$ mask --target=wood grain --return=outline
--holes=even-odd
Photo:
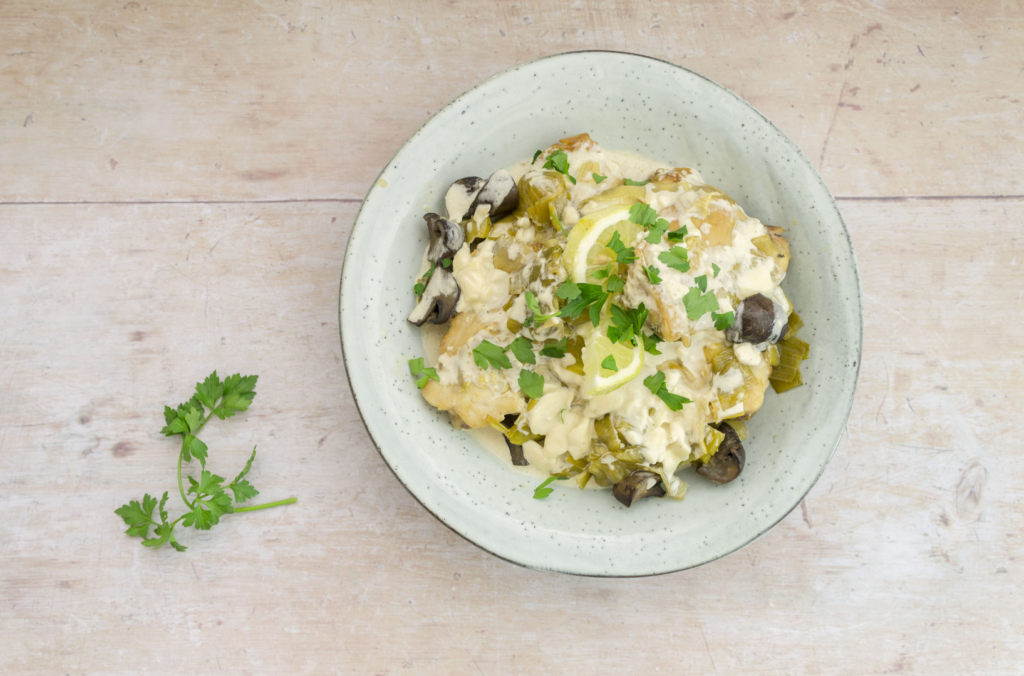
[[[0,202],[184,200],[361,199],[382,165],[431,114],[482,79],[525,60],[574,49],[608,49],[637,52],[678,63],[723,83],[759,108],[803,149],[838,196],[1024,195],[1024,142],[1018,131],[1024,124],[1024,17],[1016,5],[992,2],[956,4],[900,3],[882,9],[869,2],[682,3],[666,2],[553,3],[547,2],[354,2],[332,6],[310,0],[223,6],[209,2],[37,2],[13,0],[0,6],[0,145]]]
[[[1024,10],[1011,3],[586,3],[493,2],[261,3],[10,1],[0,5],[0,425],[0,670],[13,674],[173,673],[308,674],[533,674],[566,672],[737,674],[1019,674],[1024,672],[1024,471],[1022,273]],[[562,51],[594,48],[636,51],[682,64],[727,85],[758,107],[803,149],[837,195],[856,247],[865,298],[864,366],[847,431],[823,477],[797,510],[763,538],[731,556],[693,571],[642,580],[572,578],[523,570],[482,552],[435,521],[398,483],[372,447],[348,391],[337,335],[337,287],[345,243],[360,200],[384,163],[430,114],[481,79],[523,61]],[[179,401],[211,367],[261,374],[252,411],[208,430],[213,470],[230,474],[258,444],[252,479],[267,500],[298,495],[297,505],[227,518],[215,533],[188,534],[188,553],[146,550],[125,536],[113,509],[130,499],[173,488],[176,446],[160,435],[162,405]]]
[[[978,318],[1024,311],[1021,296],[1000,291],[1019,277],[1024,248],[1014,216],[1020,201],[953,202],[911,201],[884,205],[886,228],[877,227],[878,203],[846,203],[867,295],[864,369],[847,433],[824,477],[798,509],[764,538],[720,562],[684,573],[642,580],[584,579],[527,571],[493,558],[445,529],[410,497],[382,463],[361,426],[344,378],[336,326],[337,276],[355,205],[321,203],[206,205],[10,206],[0,208],[8,230],[2,270],[0,427],[0,640],[4,673],[136,673],[147,663],[156,671],[263,673],[558,673],[569,651],[580,668],[623,672],[801,674],[838,673],[1017,673],[1024,665],[1021,637],[1024,471],[1024,425],[1016,414],[1023,345],[1016,323],[992,323],[978,351]],[[163,404],[180,400],[212,364],[261,375],[255,407],[229,425],[209,427],[214,470],[235,471],[254,443],[260,445],[253,480],[267,500],[298,494],[297,506],[228,518],[214,534],[189,535],[187,554],[146,550],[125,536],[112,510],[128,499],[173,487],[175,445],[158,434]],[[982,220],[999,249],[959,240],[968,220]]]

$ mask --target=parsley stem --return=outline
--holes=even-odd
[[[193,505],[188,499],[183,487],[182,474],[182,467],[184,451],[184,438],[183,441],[182,448],[179,452],[177,475],[179,490],[182,498],[186,505],[191,509]]]
[[[290,504],[293,504],[297,502],[297,497],[293,497],[286,499],[258,505],[240,507],[234,507],[234,512],[244,512],[255,511],[268,508]]]

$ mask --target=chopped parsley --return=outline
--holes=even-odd
[[[565,300],[570,301],[580,296],[581,292],[580,288],[571,280],[568,279],[563,282],[555,292],[555,296]]]
[[[568,349],[568,337],[564,337],[556,342],[545,346],[540,352],[541,356],[543,356],[558,359],[564,357]]]
[[[723,331],[732,326],[735,320],[735,315],[733,311],[725,313],[721,313],[712,312],[711,315],[715,323],[716,330]]]
[[[531,341],[525,337],[519,336],[508,346],[519,362],[523,364],[536,364],[536,358],[533,351]]]
[[[616,262],[622,264],[628,264],[634,262],[636,259],[635,249],[631,247],[626,247],[622,241],[618,232],[616,230],[608,246],[616,255]]]
[[[651,265],[652,266],[643,266],[643,269],[649,280],[653,285],[657,285],[661,283],[660,272],[659,268],[655,266]]]
[[[646,204],[642,203],[636,203],[630,207],[630,221],[644,227],[648,227],[654,224],[657,219],[657,213],[653,208]]]
[[[624,181],[624,185],[629,186],[639,186],[637,187],[646,186],[651,180],[639,181],[635,181],[631,179],[627,178]]]
[[[665,374],[659,370],[657,373],[644,379],[643,383],[649,390],[663,401],[670,410],[675,411],[681,410],[683,404],[692,402],[688,398],[671,393],[665,385]]]
[[[603,279],[608,278],[611,273],[611,268],[612,264],[610,262],[605,268],[597,271],[592,276],[597,279]]]
[[[424,358],[409,359],[409,366],[411,375],[418,379],[414,382],[420,390],[427,384],[428,380],[433,380],[440,382],[439,377],[435,368],[424,367]]]
[[[482,370],[487,370],[488,365],[492,366],[496,369],[509,369],[512,365],[505,352],[508,348],[502,348],[484,339],[479,345],[472,350],[473,359],[475,364]]]
[[[597,326],[599,322],[600,312],[609,295],[600,285],[582,283],[577,285],[573,284],[580,293],[573,298],[559,311],[558,316],[563,318],[576,319],[586,310],[593,325]]]
[[[674,231],[668,232],[666,236],[668,241],[671,243],[679,243],[683,242],[688,233],[686,226],[684,225]]]
[[[607,370],[618,372],[618,367],[613,355],[609,355],[601,362],[601,368]]]
[[[663,354],[656,348],[658,343],[665,342],[656,334],[641,334],[643,341],[645,351],[653,355],[659,355]]]
[[[576,185],[576,179],[568,173],[569,165],[567,154],[562,150],[558,150],[548,156],[543,168],[548,169],[552,169],[566,176],[572,184]]]
[[[540,156],[542,154],[542,150],[538,149],[535,153],[531,162],[532,166]]]
[[[716,264],[712,263],[713,273],[713,277],[716,278],[720,272],[720,267]]]
[[[694,280],[702,293],[707,290],[707,275],[702,275],[694,278]]]
[[[441,263],[444,268],[449,269],[452,267],[453,260],[450,258],[444,258]]]
[[[698,287],[691,287],[682,300],[690,320],[695,321],[699,320],[706,312],[717,311],[720,307],[716,297],[712,292],[702,293]]]
[[[429,269],[422,279],[422,282],[417,282],[414,286],[414,291],[417,296],[422,296],[425,289],[425,283],[431,278],[436,268],[434,261],[430,261],[430,267]]]
[[[543,376],[529,370],[523,369],[520,373],[518,381],[520,387],[526,395],[532,399],[539,399],[543,394],[544,380]]]
[[[552,493],[554,489],[548,487],[552,482],[557,480],[560,481],[568,479],[564,476],[555,475],[547,478],[535,489],[534,499],[543,499],[547,497]]]
[[[649,233],[645,239],[648,243],[655,244],[660,244],[662,237],[667,231],[670,223],[664,219],[657,219],[649,228]]]
[[[592,172],[592,176],[595,183],[595,184],[599,184],[604,181],[607,177],[596,173],[597,172]]]
[[[612,326],[607,328],[607,337],[613,343],[618,343],[638,345],[636,336],[642,335],[642,328],[649,313],[642,302],[637,309],[624,309],[614,304],[610,304]]]
[[[618,293],[622,291],[624,287],[624,282],[621,278],[616,275],[611,275],[607,281],[607,290],[611,293]]]
[[[688,251],[684,247],[678,246],[673,246],[672,248],[659,254],[658,259],[669,267],[677,270],[681,272],[688,272],[690,268],[690,264],[688,260]]]

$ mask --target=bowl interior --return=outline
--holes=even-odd
[[[860,357],[862,326],[860,288],[851,243],[838,209],[819,175],[792,142],[751,106],[721,86],[678,66],[635,55],[606,52],[561,54],[522,65],[488,79],[438,113],[411,138],[386,167],[365,200],[350,237],[343,270],[340,307],[343,350],[354,396],[368,429],[389,467],[426,508],[467,539],[502,558],[534,568],[589,575],[645,575],[681,570],[718,558],[756,539],[791,511],[819,478],[836,446],[850,412]],[[695,166],[707,181],[729,192],[753,217],[787,228],[793,259],[783,287],[806,323],[800,334],[813,348],[802,368],[805,386],[779,396],[769,390],[762,410],[748,423],[747,466],[739,479],[722,487],[682,473],[690,487],[685,500],[645,500],[626,510],[606,491],[581,491],[561,485],[549,499],[533,500],[534,478],[511,468],[425,403],[409,375],[406,361],[423,353],[419,330],[405,320],[415,304],[412,289],[427,240],[422,214],[441,210],[444,192],[453,180],[470,175],[486,176],[564,137],[586,131],[605,148],[635,152],[677,166]]]

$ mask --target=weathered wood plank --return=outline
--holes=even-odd
[[[838,195],[1024,195],[1024,107],[1021,102],[1024,12],[1014,3],[939,4],[927,3],[742,3],[608,2],[600,5],[539,2],[352,2],[337,6],[276,0],[249,5],[183,2],[35,2],[15,0],[0,5],[0,202],[362,198],[381,166],[432,113],[480,80],[517,63],[549,54],[579,49],[610,49],[643,53],[685,65],[739,92],[779,125],[821,169],[827,183]]]
[[[358,418],[345,381],[336,326],[337,277],[355,204],[0,206],[5,242],[0,252],[0,538],[0,670],[5,673],[186,672],[291,673],[559,673],[568,661],[583,671],[784,674],[850,673],[1011,674],[1024,668],[1022,637],[1024,456],[1020,454],[1023,339],[1016,321],[1024,306],[1018,290],[1024,251],[1019,224],[1020,200],[843,202],[860,260],[866,303],[865,366],[847,433],[827,471],[803,505],[769,534],[732,557],[686,573],[635,581],[572,578],[523,570],[481,552],[440,525],[405,492],[377,456]],[[178,401],[212,367],[261,374],[253,411],[209,430],[213,468],[231,472],[258,442],[253,481],[268,500],[298,494],[296,506],[228,518],[214,533],[188,537],[189,553],[150,552],[125,536],[112,510],[127,499],[172,488],[175,445],[159,435],[162,404]],[[964,223],[986,223],[966,238]]]

